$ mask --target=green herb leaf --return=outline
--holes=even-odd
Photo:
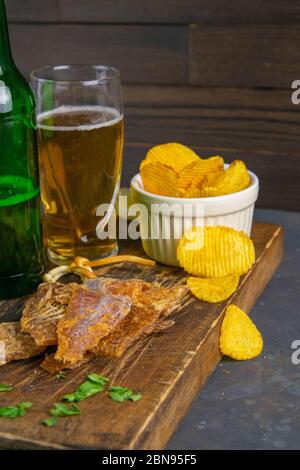
[[[72,394],[67,394],[61,399],[64,401],[70,402],[68,403],[74,402],[76,401],[76,397],[75,393],[70,393]]]
[[[53,417],[46,419],[42,421],[42,424],[48,427],[52,427],[57,423],[58,419],[58,417],[54,416]]]
[[[0,408],[0,417],[4,417],[13,419],[16,418],[24,416],[26,414],[26,410],[32,406],[33,404],[30,402],[22,402],[15,406],[9,406]]]
[[[110,391],[124,393],[128,391],[129,389],[127,387],[119,386],[113,386],[109,387],[109,389]]]
[[[66,372],[62,371],[61,371],[57,373],[56,376],[58,379],[66,379]]]
[[[55,403],[53,408],[49,411],[50,416],[61,417],[76,415],[81,414],[81,410],[79,409],[77,405],[73,404],[69,407],[68,405],[61,403]]]
[[[118,393],[110,392],[109,391],[109,396],[113,401],[118,402],[122,402],[126,399],[123,396]]]
[[[29,402],[22,402],[18,405],[20,412],[20,416],[24,416],[26,412],[26,409],[31,408],[33,405],[33,403]]]
[[[11,385],[5,384],[0,384],[0,392],[8,392],[13,390],[13,387]]]
[[[109,382],[109,378],[105,377],[106,376],[99,375],[95,373],[91,373],[93,374],[89,374],[87,377],[88,380],[96,383],[103,384],[103,383],[105,384]]]
[[[129,400],[133,401],[137,401],[141,399],[142,398],[142,394],[133,392],[133,391],[126,387],[118,386],[111,386],[109,389],[109,397],[114,401],[119,402],[123,402]]]
[[[19,409],[17,406],[8,406],[6,407],[1,407],[0,410],[0,417],[15,418],[19,417],[20,416]]]
[[[69,402],[80,402],[85,399],[102,391],[103,391],[104,387],[102,385],[94,384],[88,381],[82,384],[74,393],[68,394],[63,397],[63,400]]]
[[[138,401],[142,398],[142,394],[140,393],[135,393],[137,394],[133,394],[130,398],[130,400],[136,402],[134,401]]]
[[[63,401],[72,402],[80,402],[85,399],[91,396],[103,391],[105,387],[109,380],[108,378],[95,374],[90,374],[87,378],[88,380],[84,382],[76,389],[74,393],[68,394],[63,397]]]

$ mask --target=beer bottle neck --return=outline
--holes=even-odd
[[[6,12],[5,4],[5,0],[0,0],[0,77],[5,72],[11,68],[15,68],[14,64],[11,51],[10,44],[8,28]]]

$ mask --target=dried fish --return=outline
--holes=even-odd
[[[19,322],[12,322],[10,323],[0,323],[0,365],[3,365],[14,360],[24,359],[38,355],[45,349],[36,345],[36,344],[29,334],[21,332],[21,326]]]
[[[171,326],[172,323],[163,321],[165,317],[171,314],[177,306],[179,302],[188,291],[187,286],[174,286],[168,288],[137,279],[127,280],[123,280],[108,278],[101,278],[103,279],[90,280],[85,283],[88,287],[98,291],[116,295],[125,294],[131,297],[132,303],[132,308],[130,313],[121,323],[118,328],[100,342],[94,351],[97,356],[103,354],[108,356],[119,357],[125,352],[130,345],[138,340],[144,335],[149,335],[155,332]]]
[[[70,300],[73,291],[77,289],[79,285],[74,283],[66,285],[59,283],[50,284],[44,283],[39,286],[37,291],[27,302],[24,308],[21,323],[22,331],[30,334],[38,346],[47,346],[57,344],[57,335],[56,330],[59,319],[64,315]]]
[[[73,364],[83,359],[85,353],[92,350],[98,345],[100,340],[110,334],[129,313],[131,309],[131,301],[129,297],[124,295],[111,295],[80,288],[73,292],[66,313],[59,321],[57,329],[58,341],[58,348],[54,359],[68,363]]]

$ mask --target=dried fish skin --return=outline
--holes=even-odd
[[[98,345],[100,340],[109,335],[130,312],[132,303],[129,297],[120,295],[116,296],[92,291],[85,289],[78,289],[73,292],[65,315],[59,320],[57,328],[58,342],[58,348],[55,355],[55,359],[71,365],[83,359],[85,353],[91,351]]]
[[[163,319],[171,314],[188,291],[186,286],[161,287],[157,283],[153,284],[136,279],[130,280],[123,280],[111,279],[94,280],[93,286],[105,292],[123,294],[125,291],[128,295],[131,288],[133,306],[129,315],[125,318],[117,329],[101,341],[94,351],[96,355],[104,355],[112,357],[121,357],[128,347],[145,335],[149,335],[172,325],[172,322],[164,323]],[[91,287],[89,280],[86,284]]]
[[[129,279],[105,278],[101,277],[96,279],[87,280],[84,284],[86,287],[97,292],[102,292],[114,295],[128,295],[131,299],[133,303],[138,302],[142,294],[146,294],[146,291],[155,287],[159,288],[160,287],[158,283],[152,283],[145,281],[141,279]]]
[[[57,334],[56,330],[59,319],[63,316],[66,311],[68,305],[73,291],[80,287],[76,284],[64,284],[56,282],[50,284],[46,283],[42,283],[35,294],[26,302],[21,320],[21,325],[22,331],[30,334],[38,346],[48,346],[57,344]]]
[[[21,327],[20,322],[13,322],[9,323],[0,323],[0,365],[3,365],[12,361],[15,360],[25,359],[39,355],[44,349],[44,348],[36,345],[36,344],[30,335],[21,331]]]

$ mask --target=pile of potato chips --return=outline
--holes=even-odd
[[[245,164],[239,160],[234,161],[225,171],[224,166],[224,159],[220,156],[214,156],[204,159],[198,156],[193,150],[179,143],[168,143],[155,146],[149,150],[145,159],[141,162],[140,169],[140,173],[145,191],[164,196],[186,198],[193,198],[219,196],[234,193],[242,190],[248,187],[250,183],[250,177]]]
[[[255,254],[253,242],[245,233],[228,227],[220,226],[207,226],[203,227],[194,227],[185,233],[178,244],[177,257],[181,267],[194,276],[188,278],[187,284],[194,296],[203,301],[214,303],[224,301],[234,293],[238,286],[241,275],[246,273],[252,266],[255,260]],[[219,343],[221,352],[226,355],[238,360],[247,360],[258,356],[263,348],[263,340],[261,334],[246,313],[232,304],[227,307],[222,325]]]
[[[181,267],[190,274],[198,277],[190,277],[187,282],[190,289],[195,296],[201,300],[214,303],[222,301],[228,298],[236,289],[238,285],[240,276],[248,271],[255,261],[255,254],[253,242],[244,232],[238,231],[228,227],[220,226],[207,226],[203,227],[195,227],[185,232],[180,241],[177,250],[177,258]]]

